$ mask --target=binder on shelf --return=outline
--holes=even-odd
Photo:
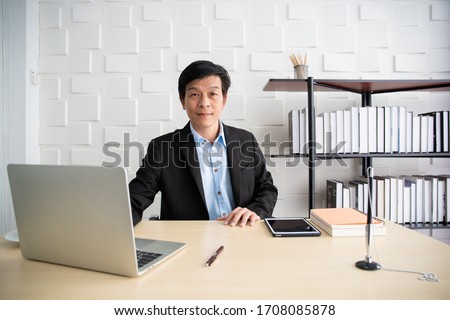
[[[368,112],[367,116],[368,126],[368,152],[371,153],[376,153],[377,151],[377,108],[375,107],[367,107],[367,112]]]
[[[368,142],[368,109],[369,108],[365,107],[359,109],[359,121],[360,119],[359,128],[359,140],[360,144],[359,149],[361,154],[368,153],[369,149]]]
[[[307,144],[309,139],[308,138],[308,115],[307,108],[305,108],[299,111],[299,123],[300,123],[299,127],[299,131],[300,139],[299,137],[300,145],[300,153],[303,154],[307,154],[307,149],[308,145]]]
[[[391,109],[391,144],[392,152],[396,153],[399,152],[399,110],[398,106],[393,106],[389,109]]]
[[[332,237],[347,236],[365,236],[366,232],[367,216],[366,214],[353,208],[319,208],[319,209],[310,209],[310,221],[316,225]],[[386,235],[386,228],[384,222],[380,219],[374,218],[372,219],[373,231],[374,236]]]
[[[376,186],[375,200],[377,209],[374,215],[381,219],[385,219],[385,178],[380,176],[375,176],[374,179]],[[373,211],[372,214],[374,214]]]
[[[289,141],[291,149],[292,154],[299,154],[300,152],[299,129],[299,114],[298,110],[291,110],[288,114],[289,137]]]
[[[406,152],[411,153],[409,152],[413,152],[413,112],[407,112],[406,115]]]
[[[351,152],[354,153],[358,153],[360,152],[359,147],[360,142],[358,141],[360,140],[359,135],[360,126],[359,123],[359,108],[357,107],[350,107],[346,109],[350,112],[351,132]]]
[[[324,152],[327,153],[331,153],[331,131],[330,116],[330,112],[323,112],[322,115],[323,115],[324,123]]]
[[[440,177],[437,177],[438,181],[437,182],[437,220],[439,224],[443,224],[444,223],[445,211],[446,210],[445,205],[445,200],[446,196],[445,192],[446,186],[446,181]]]
[[[406,120],[407,122],[406,115],[406,107],[402,106],[401,106],[399,107],[398,108],[398,144],[399,152],[404,154],[407,150],[406,145]]]
[[[379,107],[375,110],[377,110],[377,114],[376,118],[377,124],[377,150],[375,150],[379,153],[384,153],[385,151],[385,137],[384,139],[385,131],[385,108],[383,107]]]
[[[351,114],[350,110],[345,109],[347,110],[344,110],[344,143],[345,141],[344,149],[344,153],[352,153],[352,127]]]
[[[330,149],[331,147],[331,153],[337,153],[337,116],[336,111],[332,111],[334,112],[330,112],[330,130],[331,144]]]
[[[449,144],[450,140],[449,131],[449,118],[450,112],[448,111],[443,111],[442,116],[442,126],[441,124],[442,130],[442,151],[445,152],[449,152],[450,148]]]
[[[417,152],[417,153],[421,152],[421,117],[419,116],[413,116],[412,133],[412,152]]]
[[[344,110],[337,110],[336,113],[336,153],[344,153],[344,147],[346,143],[344,139]]]
[[[385,117],[384,121],[385,125],[384,139],[385,139],[384,143],[385,147],[385,153],[392,153],[392,134],[391,129],[392,131],[391,116],[391,108],[389,107],[385,107],[384,117]]]
[[[319,154],[323,154],[324,152],[324,120],[323,115],[320,115],[316,117],[316,153]]]
[[[327,207],[330,208],[342,208],[343,204],[343,183],[340,181],[334,179],[330,179],[326,181],[327,191]]]

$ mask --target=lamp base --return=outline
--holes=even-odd
[[[372,271],[373,270],[377,270],[381,269],[381,265],[376,262],[372,261],[362,260],[361,261],[357,261],[355,264],[356,267],[360,269]]]

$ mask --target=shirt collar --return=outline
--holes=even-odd
[[[196,145],[200,145],[203,142],[208,140],[204,138],[193,128],[193,127],[191,123],[190,124],[190,128],[191,132],[193,135],[194,141]],[[223,129],[223,125],[221,121],[219,121],[219,126],[220,128],[218,137],[216,138],[214,142],[217,142],[223,145],[223,146],[227,146],[226,145],[225,135]]]

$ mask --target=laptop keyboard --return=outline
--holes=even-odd
[[[138,250],[136,251],[137,255],[137,258],[138,268],[140,268],[145,265],[161,256],[163,254],[158,253],[148,252]]]

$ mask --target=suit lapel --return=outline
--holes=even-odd
[[[187,163],[187,166],[190,171],[195,182],[197,188],[200,193],[206,208],[206,203],[201,175],[197,153],[195,147],[195,143],[193,139],[192,132],[191,134],[189,123],[180,131],[180,151]]]
[[[229,127],[223,124],[224,131],[225,137],[227,144],[227,158],[229,170],[230,177],[232,186],[234,201],[236,206],[239,206],[240,200],[240,180],[241,182],[240,173],[241,175],[240,168],[241,155],[240,148],[240,141],[238,136]]]

